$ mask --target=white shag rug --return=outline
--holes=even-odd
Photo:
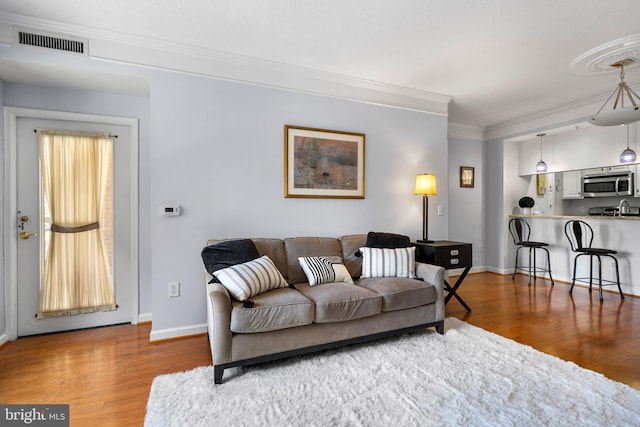
[[[200,367],[190,371],[157,376],[152,383],[144,426],[483,426],[640,426],[640,391],[591,371],[453,318],[446,318],[444,335],[426,331],[258,365],[224,370],[223,385],[214,385],[213,367]]]

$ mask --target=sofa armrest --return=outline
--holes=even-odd
[[[227,290],[219,283],[207,283],[207,326],[212,358],[214,365],[231,362],[232,334],[230,329],[231,313],[231,298]]]
[[[442,267],[430,264],[416,262],[416,277],[428,283],[433,284],[436,289],[436,293],[437,297],[436,302],[436,321],[444,320],[444,281],[445,269]]]

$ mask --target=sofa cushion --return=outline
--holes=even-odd
[[[330,257],[321,256],[317,257],[298,257],[299,263],[306,275],[308,283],[312,286],[326,283],[337,282],[343,282],[353,284],[352,278],[343,263],[340,257]]]
[[[382,297],[382,312],[394,311],[426,305],[434,303],[436,299],[436,291],[433,285],[417,279],[398,277],[387,277],[385,278],[364,278],[357,281],[357,285],[375,292]]]
[[[313,237],[293,237],[284,240],[287,260],[288,282],[292,284],[307,282],[307,278],[298,261],[298,257],[319,256],[337,256],[342,258],[342,254],[340,244],[336,238]]]
[[[275,238],[252,238],[251,240],[253,241],[258,251],[260,256],[267,255],[273,262],[285,279],[288,277],[287,268],[287,262],[283,240]]]
[[[340,237],[340,242],[342,251],[344,264],[350,273],[352,278],[359,278],[362,273],[362,257],[359,251],[360,247],[366,246],[367,236],[366,234],[359,234],[355,235],[348,235]]]
[[[218,270],[214,274],[233,297],[239,301],[243,301],[272,289],[287,287],[289,285],[268,256],[266,255],[252,261]]]
[[[338,322],[357,319],[375,315],[381,313],[382,301],[382,297],[373,291],[357,286],[345,283],[327,283],[320,286],[311,286],[307,283],[295,285],[297,289],[315,304],[315,310],[314,323],[325,323]]]
[[[362,278],[375,277],[404,277],[411,278],[415,277],[415,247],[399,248],[390,249],[388,248],[378,248],[362,247],[360,250],[363,256],[362,269]]]
[[[259,257],[260,255],[253,241],[248,239],[233,240],[223,241],[215,244],[209,245],[201,250],[201,256],[207,272],[212,275],[218,270],[238,264],[253,260]]]
[[[249,308],[243,307],[242,302],[234,301],[232,307],[230,328],[233,333],[252,333],[272,331],[282,329],[306,325],[312,323],[314,318],[314,303],[293,288],[283,288],[269,291],[256,296],[252,298],[253,306]]]

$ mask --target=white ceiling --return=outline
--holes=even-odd
[[[63,28],[88,28],[106,38],[130,39],[139,45],[145,42],[208,50],[261,60],[276,66],[287,64],[367,81],[451,96],[450,122],[484,128],[518,119],[531,114],[608,96],[618,82],[617,70],[594,72],[588,69],[600,54],[591,50],[608,43],[607,51],[623,46],[612,41],[627,41],[626,49],[640,57],[640,1],[634,0],[262,0],[1,0],[0,11],[5,20],[39,22]],[[626,80],[633,88],[640,84],[640,67],[627,67]],[[0,78],[11,80],[29,74],[24,71],[13,75],[0,64]]]

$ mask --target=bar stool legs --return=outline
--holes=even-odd
[[[569,292],[571,295],[573,290],[576,280],[581,280],[576,278],[577,262],[578,258],[582,255],[589,255],[590,268],[589,281],[589,292],[592,293],[593,277],[593,258],[596,257],[598,261],[598,279],[599,301],[603,303],[603,290],[602,267],[601,255],[588,254],[578,254],[574,260],[574,265],[572,283]],[[615,267],[616,278],[615,282],[607,280],[603,282],[611,282],[611,284],[615,283],[617,285],[622,301],[625,297],[621,289],[618,261],[616,257],[609,255],[602,255],[613,259]]]
[[[537,278],[537,272],[542,272],[544,277],[544,273],[548,273],[552,285],[555,285],[552,275],[551,271],[550,262],[550,256],[549,252],[547,248],[543,246],[533,245],[525,245],[523,246],[519,246],[516,252],[516,263],[512,277],[514,279],[518,269],[524,269],[524,267],[518,267],[518,253],[520,248],[525,247],[529,247],[529,265],[526,267],[528,272],[528,284],[531,285],[531,278],[533,273],[534,282]],[[546,253],[547,268],[542,268],[537,266],[536,251],[538,249],[544,250]],[[531,261],[533,256],[533,262]]]
[[[571,295],[576,281],[586,282],[587,277],[579,278],[576,277],[577,271],[577,263],[579,258],[584,255],[589,257],[589,275],[588,280],[590,293],[592,292],[593,284],[593,257],[597,258],[598,262],[598,278],[599,300],[603,303],[603,286],[616,284],[619,291],[621,299],[625,299],[621,287],[618,261],[616,255],[617,251],[611,249],[601,248],[593,248],[591,245],[593,241],[593,232],[590,226],[586,222],[578,220],[570,220],[565,225],[565,233],[570,243],[572,251],[576,253],[574,260],[573,274],[572,281],[569,292]],[[602,257],[607,257],[613,259],[615,268],[616,280],[606,280],[602,278]]]
[[[529,224],[525,220],[518,218],[512,218],[509,223],[509,230],[513,239],[514,243],[517,247],[515,258],[515,265],[512,279],[515,279],[518,270],[527,270],[528,274],[528,284],[531,285],[531,277],[533,272],[534,278],[534,282],[537,278],[537,272],[542,272],[544,278],[544,273],[548,272],[552,285],[555,284],[552,276],[550,264],[550,254],[546,247],[548,243],[531,241],[529,239],[531,233]],[[529,248],[529,262],[528,266],[518,266],[519,250],[524,247]],[[537,266],[536,252],[537,248],[546,251],[547,264],[547,268],[541,268]]]

